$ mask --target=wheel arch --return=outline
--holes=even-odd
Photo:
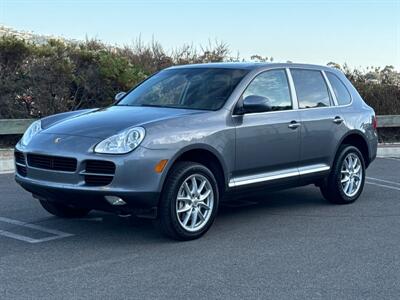
[[[173,167],[177,162],[182,161],[190,161],[199,163],[204,165],[210,169],[216,177],[221,197],[225,191],[227,187],[228,173],[226,164],[220,153],[215,149],[209,145],[201,144],[195,144],[183,148],[178,152],[174,156],[167,165],[164,177],[162,181],[163,186],[166,179],[170,173]]]
[[[349,132],[345,135],[342,138],[336,149],[335,154],[335,160],[338,154],[339,147],[345,144],[351,145],[359,149],[363,156],[365,163],[366,167],[368,167],[371,161],[370,156],[370,151],[368,143],[366,138],[362,132],[355,130]]]

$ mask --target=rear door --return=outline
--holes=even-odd
[[[341,127],[343,126],[338,107],[334,103],[325,75],[321,70],[309,69],[291,68],[290,71],[294,85],[298,102],[301,125],[301,139],[299,169],[301,177],[310,177],[320,175],[329,171],[339,140]]]

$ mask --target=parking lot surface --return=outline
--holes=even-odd
[[[202,239],[188,242],[175,242],[163,237],[148,220],[137,221],[99,212],[92,212],[87,218],[69,220],[56,218],[46,213],[34,199],[14,182],[12,174],[0,176],[0,299],[30,299],[113,298],[117,299],[136,298],[199,298],[328,299],[400,299],[400,159],[377,159],[367,171],[367,183],[359,200],[355,204],[341,206],[329,204],[322,197],[317,187],[309,186],[250,197],[222,206],[213,227]]]

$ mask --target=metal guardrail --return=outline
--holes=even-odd
[[[377,117],[378,128],[396,127],[400,127],[400,115],[381,115]]]
[[[15,134],[23,134],[27,128],[34,120],[35,119],[0,119],[0,135]]]
[[[27,128],[35,119],[0,119],[0,135],[23,134]],[[400,115],[381,115],[377,117],[378,128],[400,127]]]

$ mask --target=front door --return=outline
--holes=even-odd
[[[272,69],[264,72],[256,76],[242,95],[242,99],[254,95],[263,97],[269,100],[270,108],[268,112],[246,113],[242,115],[233,116],[236,120],[236,167],[229,185],[232,187],[241,186],[259,183],[272,183],[278,180],[281,182],[287,179],[291,181],[298,179],[298,169],[300,142],[300,118],[298,110],[293,110],[293,104],[288,82],[287,71],[284,69]]]

